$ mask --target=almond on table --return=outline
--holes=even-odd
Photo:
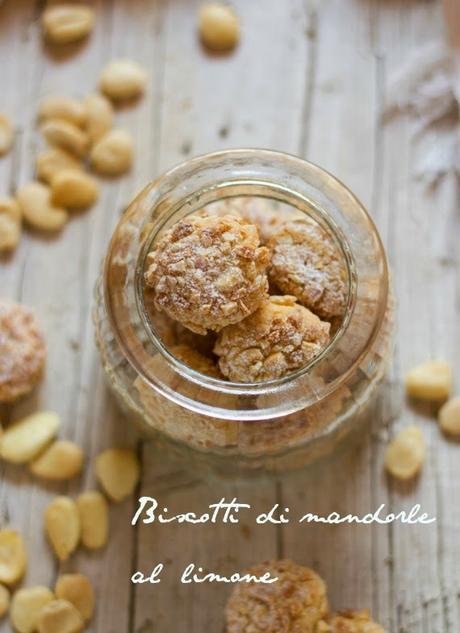
[[[0,447],[0,456],[5,460],[13,463],[20,464],[29,462],[38,456],[41,451],[47,446],[55,436],[60,424],[59,417],[53,412],[46,411],[35,413],[10,425],[4,432]]]
[[[57,147],[52,147],[43,151],[37,156],[35,165],[36,167],[36,173],[38,178],[48,184],[50,184],[55,176],[61,171],[66,169],[79,170],[83,170],[83,163],[72,154],[64,150]]]
[[[449,397],[452,387],[452,370],[451,365],[443,361],[428,361],[417,366],[412,369],[406,374],[405,383],[407,394],[412,397],[424,400],[435,401],[442,401]]]
[[[4,114],[0,112],[0,157],[8,153],[12,147],[14,138],[14,134],[13,127],[9,118]]]
[[[27,554],[24,542],[20,534],[12,529],[2,529],[0,532],[0,583],[10,586],[14,585],[24,576],[27,566]]]
[[[85,98],[84,102],[86,109],[87,116],[86,121],[86,131],[90,139],[91,143],[94,143],[102,138],[112,128],[114,112],[112,104],[105,96],[97,94],[90,94]]]
[[[86,5],[71,3],[62,3],[60,4],[52,5],[43,12],[41,23],[44,36],[47,41],[53,44],[61,45],[76,42],[84,38],[93,30],[95,19],[94,9]]]
[[[438,416],[439,425],[444,432],[453,436],[460,436],[460,395],[447,401],[440,409]]]
[[[82,574],[75,573],[59,575],[55,588],[55,593],[57,598],[65,600],[71,603],[78,611],[85,622],[88,622],[92,617],[94,610],[95,603],[94,590],[88,578]]]
[[[84,620],[79,612],[73,604],[66,600],[58,599],[48,603],[41,611],[38,619],[37,628],[38,633],[78,633],[84,629]]]
[[[80,517],[81,531],[81,539],[82,545],[89,549],[97,549],[105,546],[108,540],[109,524],[109,509],[107,501],[101,492],[95,491],[88,491],[80,494],[76,501]]]
[[[48,232],[56,232],[61,230],[68,220],[68,213],[65,209],[53,205],[51,201],[51,192],[50,188],[43,184],[38,182],[30,182],[20,188],[16,194],[16,198],[20,207],[25,221],[31,226],[36,229]]]
[[[58,172],[52,180],[51,185],[51,200],[54,205],[72,210],[89,207],[97,201],[99,194],[99,188],[98,184],[94,178],[84,172],[71,169],[65,169]]]
[[[120,502],[133,493],[140,477],[140,466],[139,461],[134,451],[130,449],[118,448],[112,448],[104,451],[97,456],[95,467],[97,477],[104,491],[112,501]]]
[[[134,146],[132,138],[130,134],[123,130],[112,130],[100,138],[95,144],[90,153],[90,160],[91,166],[97,173],[107,176],[114,176],[119,175],[129,170],[132,165],[134,154]]]
[[[81,472],[84,457],[82,449],[74,443],[66,440],[57,440],[41,453],[30,465],[31,472],[36,476],[45,479],[58,481],[71,479],[77,476]]]
[[[80,158],[84,158],[87,154],[89,149],[89,138],[85,131],[72,123],[64,119],[54,118],[45,121],[40,128],[44,138],[50,145],[59,147],[64,150],[69,152]]]
[[[240,35],[240,27],[238,18],[234,10],[227,5],[219,2],[211,2],[202,6],[199,13],[199,31],[201,39],[205,46],[214,51],[225,51],[233,49],[238,43]]]
[[[59,560],[66,561],[78,546],[80,538],[80,522],[78,510],[76,504],[71,498],[64,496],[60,496],[55,498],[47,507],[45,513],[45,528],[49,541],[52,546],[55,553]]]
[[[144,69],[138,63],[128,60],[123,59],[110,62],[103,70],[100,77],[99,84],[101,91],[108,97],[114,101],[118,101],[136,98],[144,92],[147,80],[147,75]]]
[[[417,426],[410,426],[401,430],[387,447],[385,455],[385,466],[389,474],[400,480],[407,480],[416,476],[422,467],[425,457],[426,450],[424,437],[422,432]]]
[[[11,605],[11,620],[15,630],[19,633],[34,633],[37,629],[38,622],[41,612],[45,606],[54,600],[53,592],[45,586],[34,586],[20,589],[14,594]]]
[[[22,220],[20,208],[17,202],[14,198],[6,196],[0,196],[0,253],[12,251],[17,247],[22,231]]]
[[[87,107],[80,101],[70,97],[58,95],[50,95],[42,100],[39,107],[38,114],[39,120],[43,121],[51,119],[58,119],[65,120],[80,127],[85,127],[87,120]]]
[[[0,619],[6,615],[8,611],[10,606],[11,598],[9,590],[4,586],[0,584]]]

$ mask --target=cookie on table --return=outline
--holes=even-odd
[[[44,369],[46,357],[45,340],[37,321],[31,310],[21,305],[7,301],[0,301],[0,402],[12,402],[23,396],[27,395],[41,380]]]
[[[226,633],[316,633],[318,623],[328,615],[328,605],[325,582],[312,570],[287,560],[265,562],[251,568],[245,572],[261,578],[268,571],[272,577],[277,577],[278,581],[271,584],[243,583],[236,585],[226,606]]]

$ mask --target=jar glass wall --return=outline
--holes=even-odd
[[[96,293],[95,323],[97,341],[104,368],[114,391],[123,405],[140,423],[144,431],[165,440],[171,448],[205,466],[226,474],[278,471],[302,466],[330,449],[363,417],[384,375],[391,351],[393,320],[386,257],[375,226],[363,207],[350,191],[334,177],[316,166],[291,156],[263,150],[231,150],[197,158],[180,165],[151,183],[132,203],[120,221],[112,238]],[[334,242],[343,259],[347,280],[346,306],[340,319],[333,322],[330,344],[307,365],[281,378],[257,383],[237,383],[203,374],[188,367],[171,352],[170,342],[177,334],[161,316],[152,312],[144,282],[147,256],[165,230],[183,218],[204,208],[214,209],[229,200],[241,206],[258,199],[257,214],[272,214],[275,219],[285,213],[306,218],[318,225]]]

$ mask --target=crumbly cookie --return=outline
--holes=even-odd
[[[248,573],[260,577],[268,571],[272,577],[278,577],[278,581],[271,584],[244,583],[236,586],[228,602],[226,610],[227,633],[316,633],[317,623],[327,616],[328,608],[325,582],[313,571],[287,560],[265,562],[249,569]]]
[[[11,302],[0,301],[0,402],[11,402],[29,393],[42,377],[46,355],[44,337],[33,314],[28,308]]]
[[[322,318],[329,319],[342,316],[345,310],[347,295],[347,275],[345,263],[341,254],[331,238],[324,229],[306,218],[284,223],[272,236],[268,243],[272,253],[271,266],[269,270],[269,278],[284,293],[294,295],[300,303]]]
[[[371,619],[367,610],[363,610],[361,611],[351,611],[341,612],[329,619],[324,627],[324,633],[387,633],[382,627]]]
[[[178,222],[162,236],[156,248],[148,255],[148,269],[145,275],[146,285],[155,291],[155,306],[196,333],[205,334],[208,330],[218,331],[227,325],[238,322],[254,312],[267,295],[268,285],[266,271],[269,261],[269,252],[267,248],[261,247],[257,228],[238,217],[229,215],[218,217],[195,214]]]
[[[221,200],[207,206],[204,210],[208,213],[220,215],[230,214],[237,215],[256,225],[260,238],[262,244],[266,244],[276,231],[278,231],[283,223],[303,217],[302,213],[288,205],[266,198],[254,196],[240,196]]]
[[[215,378],[223,378],[217,366],[212,359],[205,356],[188,345],[184,344],[180,344],[172,347],[170,350],[172,354],[186,365],[196,371]]]
[[[328,344],[330,324],[322,321],[306,308],[297,303],[294,296],[272,296],[261,305],[257,311],[239,323],[224,328],[219,334],[214,350],[219,359],[219,366],[224,376],[235,382],[254,382],[279,378],[307,364]]]

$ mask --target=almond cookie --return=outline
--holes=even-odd
[[[287,560],[265,562],[251,568],[246,572],[259,578],[269,571],[271,578],[279,578],[276,582],[269,584],[251,582],[237,585],[233,591],[226,608],[227,633],[298,633],[316,633],[318,623],[327,615],[328,609],[325,582],[313,571]]]
[[[238,322],[254,312],[267,295],[268,285],[266,271],[269,261],[269,251],[260,245],[257,228],[240,218],[233,216],[213,217],[197,214],[183,219],[164,233],[157,246],[148,256],[148,269],[145,275],[146,284],[155,291],[155,306],[196,333],[205,334],[208,330],[217,331],[228,325]]]
[[[330,324],[322,321],[310,311],[297,303],[294,296],[272,296],[261,305],[257,311],[239,323],[225,328],[220,332],[213,352],[219,357],[219,366],[224,376],[235,382],[255,382],[279,378],[309,363],[328,344]]]
[[[371,619],[367,610],[361,611],[345,611],[333,616],[326,624],[324,628],[324,633],[386,633],[386,631],[378,624]]]
[[[44,337],[32,312],[24,306],[5,301],[0,301],[0,402],[11,402],[29,393],[42,378],[46,355]]]
[[[322,318],[329,319],[342,316],[346,308],[347,296],[347,273],[344,259],[332,239],[324,229],[317,224],[305,218],[284,223],[279,230],[274,233],[269,241],[268,245],[272,252],[271,266],[269,270],[269,279],[284,293],[294,295],[300,303]]]

